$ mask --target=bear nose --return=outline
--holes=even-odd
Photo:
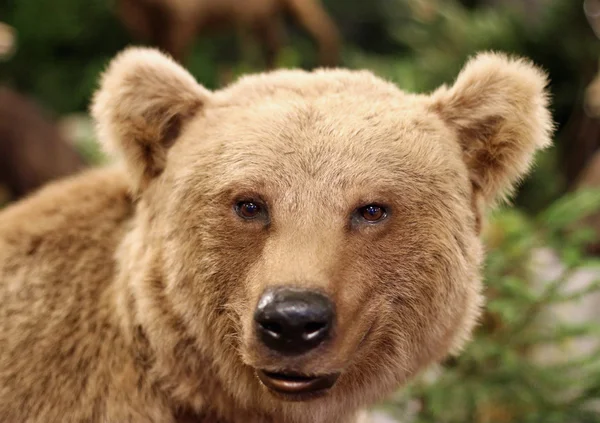
[[[334,319],[334,306],[327,296],[321,293],[305,289],[291,288],[277,288],[266,291],[259,300],[254,316],[256,329],[260,339],[267,347],[282,354],[295,355],[300,355],[316,347],[329,337],[331,333]]]

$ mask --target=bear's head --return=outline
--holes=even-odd
[[[166,370],[181,379],[171,381],[172,393],[185,403],[211,377],[213,385],[242,407],[288,416],[288,421],[320,420],[330,409],[342,414],[377,400],[402,385],[419,370],[459,349],[468,338],[480,312],[482,248],[479,235],[484,212],[508,196],[529,168],[535,151],[549,145],[552,129],[543,73],[528,62],[488,52],[470,60],[451,87],[441,87],[430,95],[407,94],[367,72],[342,70],[282,71],[245,77],[226,89],[210,93],[177,64],[157,51],[134,47],[116,57],[104,75],[92,108],[101,141],[122,159],[138,201],[135,225],[127,243],[136,253],[126,258],[138,315],[154,348],[161,352]]]

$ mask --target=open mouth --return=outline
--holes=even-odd
[[[333,386],[339,377],[339,373],[327,375],[315,376],[309,376],[291,372],[279,373],[269,372],[262,370],[256,370],[257,375],[263,384],[268,388],[276,393],[285,395],[287,397],[300,397],[308,396],[312,397],[324,393]]]

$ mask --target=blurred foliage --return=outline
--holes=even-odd
[[[108,61],[116,52],[127,44],[127,37],[112,14],[110,1],[104,0],[90,0],[85,2],[74,0],[3,0],[0,4],[0,18],[17,29],[18,44],[16,53],[10,61],[0,66],[0,80],[23,92],[31,94],[45,106],[58,114],[86,110],[99,73]]]
[[[443,369],[403,390],[386,408],[399,417],[406,419],[412,409],[413,418],[405,420],[420,423],[530,423],[600,423],[600,322],[576,323],[569,319],[563,320],[551,308],[569,304],[578,308],[579,301],[592,293],[600,294],[600,280],[592,280],[577,289],[568,289],[567,285],[577,271],[593,265],[598,270],[599,262],[585,257],[582,253],[587,237],[584,229],[574,230],[570,229],[580,218],[600,209],[600,191],[583,191],[563,197],[536,216],[529,216],[515,209],[503,210],[492,215],[485,237],[489,249],[485,271],[487,305],[484,318],[472,341],[460,355],[444,364]],[[532,266],[534,250],[548,247],[555,249],[565,266],[551,280],[536,284],[536,275]],[[592,342],[592,351],[581,351],[568,345],[585,339]],[[552,361],[542,359],[553,354],[561,359]]]

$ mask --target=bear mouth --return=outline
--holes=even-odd
[[[339,373],[317,376],[310,376],[292,372],[283,372],[279,373],[256,369],[256,372],[259,379],[270,391],[283,396],[287,399],[294,400],[303,400],[313,398],[325,394],[335,383],[339,377]]]

